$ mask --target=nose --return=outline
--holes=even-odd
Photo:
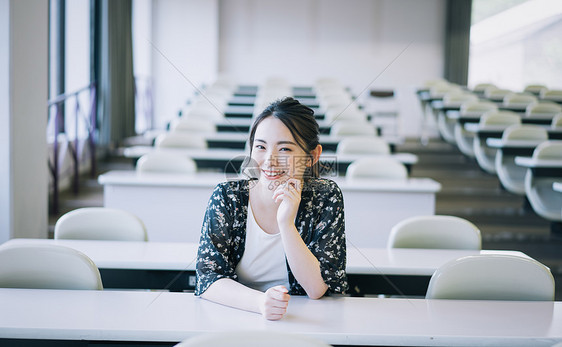
[[[279,165],[278,164],[278,158],[272,150],[271,152],[267,153],[266,161],[268,165],[273,166]]]

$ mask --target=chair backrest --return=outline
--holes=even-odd
[[[463,103],[473,101],[477,101],[478,97],[474,94],[470,92],[462,91],[453,91],[446,93],[443,97],[443,104],[446,106],[458,106],[460,107]]]
[[[211,120],[199,118],[180,117],[173,121],[170,126],[170,131],[184,132],[207,133],[211,133],[216,132],[216,127],[215,123]]]
[[[507,106],[526,106],[537,102],[537,97],[533,95],[524,93],[510,93],[505,96],[503,100],[503,104]]]
[[[497,87],[495,84],[489,83],[477,83],[472,90],[477,93],[483,93],[489,88],[493,88],[497,89]]]
[[[460,108],[460,115],[470,115],[479,114],[481,115],[487,112],[492,111],[498,111],[498,106],[494,103],[487,101],[469,101],[462,104]]]
[[[430,216],[419,216],[408,218],[396,224],[391,230],[387,244],[387,248],[417,248],[440,249],[458,249],[481,250],[481,235],[480,231],[474,224],[467,220],[456,216],[438,215],[432,215]]]
[[[489,88],[485,90],[484,94],[485,98],[486,98],[493,101],[502,101],[506,95],[513,93],[512,91],[507,89],[493,88]]]
[[[549,140],[541,143],[534,149],[532,157],[536,159],[553,160],[562,160],[562,140]]]
[[[325,115],[325,121],[346,121],[367,122],[367,114],[363,111],[359,109],[354,105],[349,105],[349,103],[345,103],[343,104],[333,105],[326,110]]]
[[[525,114],[530,117],[537,116],[553,116],[561,112],[562,112],[562,106],[559,105],[553,102],[544,102],[534,103],[527,106]]]
[[[548,133],[546,129],[542,127],[537,125],[523,124],[516,124],[510,126],[503,131],[502,136],[503,140],[548,140]]]
[[[155,151],[144,155],[136,162],[136,170],[138,174],[149,173],[162,173],[185,174],[191,174],[197,172],[197,166],[194,160],[184,155],[176,153],[169,153],[161,151]]]
[[[562,113],[553,117],[552,124],[551,122],[551,127],[556,128],[562,127]]]
[[[459,85],[450,83],[438,83],[432,86],[431,86],[429,91],[430,97],[435,98],[442,98],[448,93],[455,91],[459,92],[463,90],[462,89]]]
[[[177,132],[169,132],[157,136],[155,140],[155,147],[178,148],[201,149],[207,148],[206,139],[202,136],[191,133]]]
[[[346,174],[346,181],[352,181],[368,179],[408,179],[408,174],[405,165],[390,156],[378,156],[376,157],[365,157],[352,162],[347,169]]]
[[[549,269],[544,265],[534,259],[521,256],[511,255],[481,254],[472,256],[463,257],[444,264],[435,271],[430,280],[426,295],[426,299],[486,300],[554,301],[554,279]]]
[[[356,136],[351,137],[347,137],[340,140],[337,146],[336,154],[390,154],[390,147],[386,140],[382,139],[384,138],[369,136],[370,137]]]
[[[510,111],[491,111],[482,115],[479,122],[480,126],[487,126],[506,125],[521,124],[521,117],[517,113]]]
[[[375,125],[366,121],[344,120],[337,120],[331,127],[330,136],[371,136],[373,137],[377,135]]]
[[[0,245],[0,287],[7,288],[52,289],[97,290],[103,290],[102,282],[98,268],[88,256],[74,249],[60,245],[27,244],[23,245]]]
[[[525,86],[523,91],[526,92],[538,95],[544,90],[546,90],[548,89],[545,85],[541,84],[529,84]]]
[[[260,347],[264,346],[273,347],[329,347],[330,345],[319,340],[306,336],[295,334],[270,331],[233,331],[231,332],[224,332],[201,334],[185,340],[176,345],[176,347],[206,347],[210,346],[217,347],[230,347],[234,346],[255,347]]]
[[[79,239],[102,240],[139,241],[147,241],[148,239],[146,228],[143,222],[137,217],[131,213],[123,210],[103,207],[88,207],[81,208],[68,212],[60,217],[55,224],[54,239]]]
[[[540,96],[541,99],[546,100],[558,101],[562,101],[562,90],[549,89],[541,91]]]

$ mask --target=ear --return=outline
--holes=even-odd
[[[312,162],[307,162],[307,166],[311,167],[312,166],[316,163],[317,163],[319,159],[322,152],[322,147],[319,143],[315,149],[311,151]]]

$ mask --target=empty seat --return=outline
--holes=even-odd
[[[454,133],[455,125],[457,122],[456,120],[452,120],[446,116],[446,111],[441,111],[437,113],[437,122],[438,130],[442,138],[449,143],[456,144],[455,134]],[[460,109],[461,105],[467,102],[473,102],[479,100],[475,94],[466,92],[460,92],[456,91],[445,94],[443,98],[443,107],[457,107]]]
[[[27,244],[23,245],[0,245],[0,287],[7,288],[52,289],[93,290],[103,290],[101,277],[98,269],[91,259],[84,254],[74,249],[60,245]]]
[[[170,127],[171,131],[181,132],[204,133],[212,133],[216,132],[216,126],[214,122],[210,120],[201,118],[178,117],[171,122]]]
[[[495,161],[497,174],[503,187],[509,192],[520,195],[525,195],[525,180],[526,168],[515,164],[515,157],[519,155],[503,149],[499,149],[496,155]],[[548,139],[548,134],[545,128],[534,125],[513,125],[503,131],[502,142],[517,141],[526,141],[539,143]]]
[[[515,113],[510,111],[491,111],[484,114],[479,121],[479,128],[482,129],[494,128],[495,130],[502,131],[512,125],[521,123],[521,117]],[[497,149],[487,146],[486,142],[486,138],[482,138],[477,135],[474,139],[474,152],[477,162],[482,169],[491,174],[496,174],[495,162],[495,158],[497,151]]]
[[[352,162],[347,169],[346,174],[346,180],[350,182],[361,180],[384,179],[397,179],[402,180],[408,178],[407,170],[404,164],[389,156],[377,156],[375,157],[365,157]]]
[[[151,173],[159,173],[182,174],[191,174],[197,172],[197,167],[194,160],[184,155],[177,153],[170,153],[162,151],[155,151],[144,155],[136,162],[136,170],[138,174]]]
[[[549,269],[534,259],[512,255],[479,254],[481,255],[467,256],[451,261],[438,268],[431,277],[425,299],[481,300],[507,300],[530,301],[554,301],[554,279]]]
[[[475,156],[474,149],[474,133],[466,131],[464,128],[464,124],[460,122],[456,122],[454,130],[455,141],[460,151],[465,155],[472,158]],[[460,117],[472,117],[479,118],[487,112],[496,111],[498,108],[496,104],[488,101],[470,101],[462,104],[460,110]]]
[[[503,100],[503,105],[507,107],[514,107],[518,108],[520,107],[524,108],[529,105],[537,102],[537,97],[533,95],[524,93],[510,93],[505,96]]]
[[[172,131],[174,132],[170,132],[158,135],[155,140],[155,147],[162,148],[173,148],[196,149],[203,149],[207,148],[206,139],[202,136],[198,134],[189,133]]]
[[[553,117],[557,114],[562,112],[562,106],[559,105],[553,102],[548,102],[544,101],[546,102],[541,102],[532,104],[527,106],[525,114],[528,117]]]
[[[538,215],[550,221],[558,222],[562,221],[562,193],[553,190],[553,183],[562,180],[562,176],[538,176],[529,167],[526,171],[525,182],[525,192],[531,206]],[[550,160],[562,162],[562,141],[545,141],[535,148],[532,157],[537,160]]]
[[[541,84],[529,84],[525,86],[523,91],[529,93],[536,95],[538,95],[542,92],[548,89],[545,85]]]
[[[374,137],[377,135],[375,125],[366,121],[344,120],[337,120],[331,127],[330,136],[370,136]]]
[[[555,101],[557,102],[562,101],[562,90],[548,89],[541,91],[541,92],[539,96],[541,100],[548,100]]]
[[[73,210],[64,214],[57,220],[54,230],[54,239],[104,240],[133,241],[148,241],[146,228],[143,222],[136,216],[129,212],[122,210],[104,207],[87,207]]]
[[[390,146],[383,138],[370,136],[368,137],[356,136],[351,137],[347,137],[338,142],[336,153],[340,155],[345,154],[390,154]]]
[[[507,89],[493,88],[489,88],[485,90],[484,95],[485,98],[492,101],[499,102],[503,101],[505,96],[509,94],[513,93],[513,91]]]
[[[436,215],[429,216],[419,216],[406,219],[396,224],[391,230],[387,246],[389,248],[416,248],[439,249],[462,249],[481,250],[481,235],[480,231],[474,224],[467,220],[456,216]]]

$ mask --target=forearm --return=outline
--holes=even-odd
[[[226,278],[222,278],[211,284],[207,290],[201,294],[201,297],[207,300],[239,309],[259,313],[261,313],[260,306],[264,299],[264,293],[250,288],[234,280]]]
[[[300,236],[295,226],[292,224],[285,227],[281,227],[281,232],[283,244],[287,260],[292,272],[296,279],[306,292],[309,297],[313,299],[317,299],[323,296],[328,288],[321,275],[320,268],[320,264],[318,260],[308,248]]]

